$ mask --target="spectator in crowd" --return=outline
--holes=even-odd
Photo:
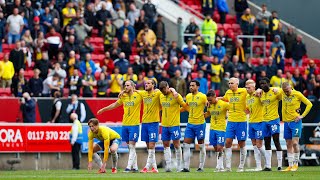
[[[233,76],[234,69],[233,64],[230,60],[230,56],[229,55],[225,55],[223,59],[222,64],[224,71],[225,72],[229,72],[229,75],[232,76]]]
[[[6,28],[6,17],[5,19],[4,15],[2,11],[0,11],[0,52],[2,52],[2,44],[6,35],[5,26]]]
[[[177,46],[177,42],[175,41],[170,42],[172,43],[167,52],[168,54],[168,56],[171,63],[173,57],[181,57],[182,53],[181,49]]]
[[[35,18],[34,16],[33,28],[31,30],[31,35],[33,39],[37,39],[39,35],[40,32],[44,34],[44,30],[42,26],[40,25],[40,21],[38,16],[36,16]],[[49,31],[48,29],[47,31]]]
[[[208,81],[205,77],[204,79],[204,75],[203,71],[199,70],[198,73],[198,77],[194,79],[200,82],[199,92],[205,93],[204,94],[208,92]]]
[[[122,52],[119,54],[119,58],[114,61],[114,65],[119,68],[120,74],[122,74],[122,75],[126,73],[127,73],[127,71],[129,66],[129,62],[126,58],[125,60],[125,54],[126,53]]]
[[[278,24],[278,28],[275,32],[274,30],[274,35],[279,35],[282,42],[286,41],[285,40],[286,33],[283,31],[283,26],[281,22]]]
[[[220,16],[220,23],[223,24],[226,22],[226,14],[230,13],[229,12],[229,10],[228,5],[226,0],[217,0],[216,4],[218,12]]]
[[[193,44],[193,40],[191,39],[189,39],[187,45],[182,47],[182,51],[183,53],[188,55],[191,61],[192,60],[195,64],[196,60],[197,50],[198,49],[196,45]]]
[[[148,57],[144,59],[144,72],[148,73],[150,70],[155,70],[155,68],[157,64],[157,63],[154,58],[154,56],[152,52],[151,51],[148,55]]]
[[[190,20],[190,22],[186,28],[184,32],[184,34],[195,34],[196,30],[199,29],[198,25],[196,24],[195,19],[193,16]],[[193,37],[194,36],[190,36],[186,35],[185,37],[184,35],[184,42],[187,43],[188,41],[188,39],[192,39]]]
[[[229,89],[229,85],[230,73],[228,72],[224,72],[223,75],[223,77],[221,81],[220,90],[220,94],[225,94],[225,92]]]
[[[53,1],[50,1],[48,7],[49,5],[50,12],[54,20],[55,18],[58,22],[56,23],[60,24],[61,21],[60,12],[59,13],[60,9],[58,8],[59,7],[55,8],[56,4],[55,3],[57,2]]]
[[[39,77],[40,73],[40,70],[36,68],[32,71],[34,71],[34,76],[31,78],[30,79],[28,83],[28,88],[29,92],[32,97],[40,97],[42,96],[43,86],[43,79]]]
[[[63,51],[65,55],[69,55],[67,54],[71,51],[75,51],[76,54],[80,53],[79,52],[79,46],[76,42],[75,36],[73,35],[69,35],[67,42],[65,43],[63,47]]]
[[[25,18],[26,18],[29,25],[32,25],[34,16],[34,10],[32,6],[32,2],[30,0],[26,0],[25,3],[25,8],[24,6],[23,10],[25,13]]]
[[[232,58],[232,62],[234,70],[235,71],[237,71],[240,75],[240,76],[244,74],[245,72],[245,68],[244,64],[246,63],[240,63],[239,61],[239,57],[236,55],[235,54]]]
[[[41,2],[36,2],[36,4],[34,8],[34,16],[38,16],[38,17],[42,15],[44,12],[43,8],[42,10],[42,6]],[[20,9],[19,7],[19,12],[22,12]]]
[[[213,62],[211,66],[212,70],[211,79],[211,89],[215,90],[219,90],[223,72],[224,72],[223,68],[222,63],[219,63],[219,61],[218,57],[214,57]]]
[[[319,70],[319,69],[315,63],[314,60],[311,59],[309,62],[309,64],[307,66],[305,73],[307,75],[307,79],[311,79],[311,75],[313,75],[317,76],[319,73],[320,75]]]
[[[69,58],[67,58],[67,65],[68,75],[71,76],[73,75],[73,71],[75,68],[79,68],[79,63],[78,59],[76,59],[75,53],[74,51],[70,51],[69,54]]]
[[[48,97],[53,96],[54,92],[59,91],[61,90],[60,85],[58,83],[60,79],[59,80],[59,75],[57,73],[52,76],[48,76],[43,82],[43,86],[42,97]]]
[[[123,81],[123,77],[120,73],[119,67],[116,66],[114,69],[114,73],[112,75],[111,73],[110,80],[110,92],[109,96],[112,97],[118,97],[119,93],[121,92]]]
[[[68,79],[69,95],[70,97],[73,93],[74,94],[78,96],[80,96],[80,92],[82,85],[82,79],[79,75],[79,73],[78,69],[73,69],[73,75],[70,75]]]
[[[84,21],[84,19],[85,18],[81,17],[78,19],[78,23],[74,25],[74,27],[76,34],[77,40],[79,44],[82,44],[85,39],[88,35],[88,33],[92,31],[93,27],[92,26],[88,26]]]
[[[108,74],[112,74],[114,69],[114,61],[111,59],[110,54],[107,50],[105,53],[105,58],[103,60],[103,66],[106,66]]]
[[[261,9],[260,13],[259,11],[256,17],[258,26],[258,35],[263,35],[267,36],[268,35],[269,25],[269,19],[271,15],[271,14],[268,10],[267,12],[267,8],[266,4],[262,4]],[[259,84],[258,82],[257,84]]]
[[[52,27],[49,28],[49,33],[47,33],[45,37],[46,41],[46,48],[48,51],[50,60],[51,58],[52,60],[54,56],[55,58],[60,48],[62,48],[63,40],[61,34],[57,32],[56,31],[53,27]],[[71,51],[67,52],[68,53]]]
[[[1,88],[7,88],[11,87],[12,81],[12,79],[15,73],[13,64],[10,60],[9,62],[9,55],[7,52],[4,56],[4,57],[3,61],[0,61],[0,80]]]
[[[320,75],[314,76],[316,75],[312,74],[310,79],[308,79],[308,85],[307,83],[308,89],[307,87],[308,91],[308,99],[318,99],[320,94],[319,95],[320,91],[319,92],[320,88]]]
[[[194,68],[194,61],[190,60],[189,55],[185,54],[184,53],[184,57],[181,63],[181,66],[182,78],[185,79],[187,78],[188,74],[192,73],[191,72]]]
[[[256,73],[255,72],[256,67],[253,63],[252,65],[252,58],[248,58],[247,61],[248,62],[243,64],[244,66],[244,68],[246,72],[250,72],[252,74]]]
[[[307,89],[307,82],[300,73],[300,71],[297,67],[294,71],[292,79],[293,82],[295,82],[294,89],[301,92],[301,93],[305,94]]]
[[[215,40],[216,44],[219,40],[221,42],[222,46],[227,47],[227,41],[228,37],[225,33],[224,29],[220,29],[217,34],[216,37],[216,42]]]
[[[36,121],[36,100],[32,98],[28,92],[24,92],[20,101],[21,105],[21,109],[23,118],[23,122],[26,123],[35,123]]]
[[[41,60],[42,58],[42,51],[46,42],[46,38],[45,40],[43,32],[39,32],[39,33],[36,39],[34,39],[34,48],[35,60]]]
[[[170,79],[168,75],[166,70],[163,70],[161,73],[160,77],[156,80],[158,80],[158,82],[165,81],[169,83],[170,81]]]
[[[136,85],[136,89],[139,90],[144,90],[145,84],[144,75],[141,73],[139,73],[138,76],[138,80]]]
[[[97,95],[95,96],[100,97],[107,97],[107,90],[109,87],[109,80],[107,78],[105,73],[100,73],[100,78],[97,82]]]
[[[216,44],[217,45],[213,47],[211,52],[212,56],[216,56],[218,58],[219,62],[222,60],[226,53],[226,50],[224,46],[221,45],[223,44],[219,41],[217,41]]]
[[[249,8],[247,1],[248,0],[235,0],[234,3],[234,8],[236,13],[236,17],[237,23],[241,24],[240,23],[241,21],[241,17],[246,9]]]
[[[297,36],[296,40],[292,46],[292,60],[293,58],[292,66],[295,67],[297,66],[297,63],[299,67],[302,67],[302,60],[303,56],[305,56],[307,52],[305,44],[302,41],[302,37],[301,35],[297,35]]]
[[[272,11],[271,16],[269,20],[269,29],[271,40],[272,41],[273,41],[275,33],[278,29],[279,24],[280,22],[280,18],[279,20],[277,11]]]
[[[21,48],[21,43],[22,42],[18,41],[15,43],[16,45],[14,49],[10,51],[9,58],[9,59],[13,64],[15,73],[18,73],[21,68],[25,69],[25,56],[23,50]]]
[[[72,123],[72,127],[70,131],[70,141],[71,147],[72,159],[73,169],[78,170],[80,169],[80,152],[83,139],[82,134],[83,133],[82,126],[78,118],[78,115],[75,113],[71,113],[70,118],[73,124]]]
[[[149,46],[154,46],[156,44],[156,40],[157,38],[154,32],[152,32],[154,31],[148,28],[150,27],[146,24],[145,23],[144,29],[143,29],[138,33],[137,40],[139,43],[143,42],[143,37],[142,37],[144,34],[146,41],[147,42],[149,42],[147,43],[151,45]]]
[[[22,95],[23,93],[28,91],[28,82],[26,78],[24,76],[24,69],[21,69],[17,72],[19,72],[18,75],[17,75],[12,79],[11,90],[11,91],[15,97],[22,97]]]
[[[157,19],[152,25],[152,28],[151,28],[155,34],[157,38],[161,38],[160,39],[165,42],[166,40],[166,30],[165,25],[162,19],[162,15],[158,14]]]
[[[87,70],[89,66],[91,68],[91,72],[93,76],[94,76],[94,75],[96,71],[95,63],[94,62],[91,57],[91,55],[92,54],[88,53],[87,52],[85,60],[83,62],[82,60],[79,67],[80,71],[83,75],[87,73],[88,72]]]
[[[197,69],[197,71],[202,70],[204,73],[204,78],[207,78],[209,74],[211,74],[212,73],[211,64],[212,63],[208,62],[208,57],[207,57],[203,55],[202,59],[200,60],[202,61],[199,61]]]
[[[140,15],[140,10],[136,8],[135,4],[134,3],[130,3],[129,8],[129,9],[127,16],[128,20],[129,18],[130,24],[133,28],[135,25],[136,20],[138,20]]]
[[[72,94],[71,97],[71,101],[68,105],[66,109],[66,113],[68,114],[68,117],[70,117],[71,113],[76,113],[78,115],[78,119],[79,119],[81,123],[84,123],[86,119],[86,110],[84,104],[78,100],[78,96],[74,94]],[[69,119],[69,124],[71,121],[71,119]]]
[[[119,58],[119,54],[121,53],[121,48],[119,48],[119,44],[118,40],[113,40],[112,42],[112,46],[109,51],[110,53],[111,59],[115,60],[115,59]]]
[[[93,53],[94,49],[90,42],[90,37],[87,36],[87,38],[86,36],[83,42],[80,46],[79,48],[80,54],[80,58],[83,58],[80,60],[84,60],[86,55],[86,54],[91,53]]]
[[[143,29],[144,29],[145,24],[148,24],[149,20],[145,15],[145,11],[144,10],[140,10],[140,16],[139,18],[135,20],[134,28],[136,33],[138,33]]]
[[[52,107],[51,112],[51,118],[48,123],[62,123],[61,115],[62,111],[61,113],[62,106],[62,102],[60,98],[61,98],[61,93],[58,91],[56,91],[53,95],[54,98]]]
[[[216,5],[214,0],[201,0],[202,15],[203,14],[208,14],[213,15],[214,9],[215,9],[215,5]]]
[[[198,29],[195,31],[195,35],[192,39],[194,43],[197,47],[197,54],[196,58],[198,59],[202,57],[201,56],[206,52],[203,51],[205,51],[204,47],[205,43],[204,44],[204,39],[201,35],[200,29]]]
[[[217,24],[212,20],[211,15],[212,14],[207,14],[205,20],[203,21],[202,28],[202,34],[205,35],[204,38],[205,45],[206,51],[208,50],[209,46],[210,45],[214,45],[215,43],[215,35],[217,31]]]
[[[147,73],[147,74],[144,78],[145,83],[147,80],[154,80],[156,83],[157,85],[158,82],[155,76],[154,75],[154,71],[153,70],[149,70]]]
[[[44,33],[46,33],[49,27],[52,26],[53,20],[52,13],[51,15],[50,10],[48,6],[46,8],[45,6],[44,12],[40,17],[40,22],[42,26],[44,29]]]
[[[144,9],[145,15],[148,19],[148,23],[149,27],[151,27],[154,21],[154,19],[157,13],[156,6],[153,4],[152,4],[151,0],[147,0],[143,5],[142,7],[143,11]]]
[[[167,71],[169,75],[171,78],[175,76],[176,71],[179,70],[180,72],[182,71],[180,66],[178,64],[178,58],[176,57],[175,56],[172,60],[172,61]]]
[[[267,68],[266,71],[267,76],[270,80],[272,77],[272,76],[276,75],[277,71],[277,67],[274,62],[272,57],[270,56],[268,59],[268,63],[266,67]]]
[[[67,26],[75,17],[76,19],[76,12],[74,8],[74,5],[72,1],[68,1],[65,7],[65,8],[62,9],[63,21],[63,27]]]
[[[26,45],[27,48],[33,53],[34,42],[29,29],[28,30],[27,29],[23,35],[22,34],[21,41],[24,41]]]
[[[118,2],[115,6],[115,11],[110,12],[112,13],[113,25],[115,26],[117,30],[121,28],[124,24],[124,20],[126,19],[125,13],[121,8],[121,6]]]
[[[127,73],[123,75],[123,80],[124,82],[130,80],[134,82],[135,84],[137,82],[138,78],[138,76],[133,72],[133,68],[130,66],[129,68],[128,66],[128,69]]]
[[[103,28],[102,29],[102,36],[104,39],[104,49],[105,51],[109,51],[112,46],[114,39],[114,38],[116,35],[116,29],[114,25],[112,24],[111,19],[107,19],[105,22],[105,24]]]
[[[277,74],[273,76],[272,77],[270,80],[270,84],[272,87],[276,87],[280,88],[282,87],[282,83],[287,81],[284,79],[286,78],[281,77],[283,76],[283,71],[280,69],[278,69],[277,72]]]
[[[62,29],[60,25],[59,20],[58,18],[54,18],[53,20],[52,27],[57,31],[55,32],[61,33],[62,31]],[[41,30],[41,27],[40,28]]]
[[[275,35],[275,37],[273,43],[271,45],[270,49],[270,53],[274,61],[277,66],[277,68],[282,70],[283,72],[284,70],[284,63],[285,47],[283,43],[282,43],[279,35]]]
[[[42,59],[37,61],[36,62],[34,67],[40,70],[40,76],[43,80],[47,78],[48,74],[48,71],[50,67],[51,69],[51,64],[49,60],[48,55],[46,51],[43,51],[42,54]]]
[[[262,71],[266,71],[265,72],[267,71],[267,67],[268,66],[264,65],[264,59],[262,58],[260,58],[258,62],[258,65],[255,67],[254,72],[256,75],[256,79],[259,79],[260,76]],[[272,62],[271,65],[272,67]],[[257,84],[259,84],[258,82]]]
[[[246,62],[245,54],[245,50],[243,46],[243,41],[241,39],[237,39],[236,44],[233,49],[232,52],[232,56],[236,55],[239,59],[239,62],[244,63]]]
[[[60,86],[60,88],[63,89],[65,80],[67,76],[67,74],[65,70],[61,68],[60,64],[61,63],[57,62],[53,65],[53,68],[48,75],[49,76],[51,76],[55,74],[56,72],[59,76],[58,86],[59,84]]]
[[[84,15],[85,21],[88,26],[92,26],[92,27],[96,25],[96,19],[93,9],[94,11],[93,7],[93,4],[92,3],[88,3],[86,7],[86,9]]]
[[[158,79],[161,74],[162,70],[164,69],[168,62],[166,56],[168,55],[166,54],[165,54],[162,56],[158,54],[155,54],[155,60],[157,63],[155,68],[156,78]]]
[[[287,30],[287,33],[285,35],[284,44],[286,48],[286,52],[285,57],[288,58],[292,58],[292,47],[295,42],[297,37],[296,33],[293,32],[293,27],[291,26],[289,26]]]
[[[285,82],[287,82],[292,86],[290,87],[294,87],[295,86],[295,82],[291,73],[289,72],[291,71],[287,71],[285,77]]]
[[[118,31],[118,38],[119,40],[123,39],[123,36],[126,35],[129,39],[130,44],[132,44],[134,40],[136,35],[135,36],[135,31],[133,27],[130,25],[130,21],[127,19],[124,20],[124,24]]]
[[[247,8],[244,12],[244,13],[241,17],[240,23],[241,29],[244,35],[254,35],[254,29],[256,24],[256,20],[254,15],[251,12],[250,8]],[[247,40],[248,39],[244,38],[244,47],[248,47]]]
[[[134,63],[132,64],[133,72],[134,74],[138,74],[142,72],[144,68],[144,66],[142,62],[141,64],[140,57],[137,55],[135,55],[134,58]]]
[[[84,74],[82,79],[83,93],[83,97],[93,97],[94,93],[93,95],[93,90],[96,85],[97,87],[97,82],[94,76],[94,75],[93,71],[91,67],[87,67],[86,69],[86,73]]]
[[[174,77],[170,79],[170,83],[175,90],[183,97],[187,96],[186,95],[187,87],[187,85],[185,81],[181,76],[181,70],[177,69],[174,74],[175,75]]]
[[[131,54],[132,54],[131,46],[128,35],[124,34],[122,37],[121,42],[120,40],[119,46],[123,53],[125,53],[125,59],[129,59]]]
[[[25,66],[30,67],[31,67],[32,60],[32,56],[33,48],[30,48],[26,46],[26,42],[23,40],[19,41],[21,42],[21,48],[24,54],[24,60]]]
[[[24,26],[23,16],[19,15],[19,10],[18,8],[14,8],[13,10],[13,14],[9,15],[7,19],[8,38],[8,44],[17,43],[15,42],[20,40],[20,36]]]

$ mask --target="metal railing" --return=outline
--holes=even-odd
[[[250,39],[250,56],[252,59],[253,55],[253,47],[252,45],[253,39],[263,39],[263,54],[265,59],[266,55],[266,38],[265,36],[257,35],[238,35],[237,38],[237,40],[241,38],[242,39]]]

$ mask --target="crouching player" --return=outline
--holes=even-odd
[[[88,125],[90,129],[90,130],[88,134],[88,170],[92,170],[92,159],[98,164],[100,168],[98,172],[99,173],[105,173],[106,163],[108,159],[109,151],[109,146],[112,158],[112,173],[117,173],[117,169],[118,155],[117,153],[118,147],[121,141],[120,135],[116,132],[110,128],[105,126],[99,126],[99,122],[97,118],[93,118],[89,120]],[[100,151],[102,150],[104,151],[104,155],[103,162],[102,162],[100,157],[96,152]],[[97,143],[93,144],[94,137],[100,141]]]
[[[216,94],[214,90],[209,90],[207,94],[207,99],[210,105],[208,108],[207,112],[205,114],[205,118],[211,116],[210,125],[210,138],[209,136],[210,145],[213,145],[217,155],[217,164],[215,172],[219,172],[224,171],[224,167],[223,163],[224,159],[224,155],[223,150],[225,142],[226,120],[227,112],[229,109],[229,105],[228,103],[223,101],[216,98]]]

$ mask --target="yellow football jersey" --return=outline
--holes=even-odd
[[[157,90],[150,93],[144,90],[138,92],[142,96],[143,100],[143,112],[142,123],[149,123],[156,122],[160,122],[160,95],[162,94],[161,91]]]
[[[211,130],[226,131],[226,120],[227,112],[229,109],[229,105],[228,103],[221,100],[219,100],[216,104],[212,104],[208,107],[207,111],[210,112],[211,117],[210,120],[210,128]]]
[[[230,107],[229,111],[229,115],[228,120],[231,122],[246,122],[246,112],[245,114],[246,106],[246,100],[247,92],[245,88],[238,88],[237,91],[233,92],[233,91],[229,89],[225,94],[223,98],[229,102]]]
[[[122,125],[130,126],[139,125],[140,123],[140,114],[142,98],[137,92],[135,92],[130,96],[127,94],[123,94],[121,98],[117,100],[118,105],[119,104],[123,104],[123,107],[124,111]]]
[[[247,103],[247,107],[250,112],[249,119],[249,123],[255,123],[262,122],[263,120],[263,108],[259,97],[254,96],[253,94],[251,95],[248,94],[246,99]]]
[[[278,108],[279,106],[279,102],[281,99],[281,93],[275,93],[273,92],[273,88],[269,88],[271,89],[267,92],[264,92],[263,90],[260,100],[261,101],[263,108],[263,121],[270,121],[279,118]]]
[[[171,93],[167,95],[161,94],[160,97],[160,102],[162,109],[162,120],[161,125],[164,127],[168,127],[179,126],[180,124],[180,106],[183,106],[185,103],[181,95],[179,94],[178,98],[174,98],[173,93]]]
[[[308,114],[311,109],[313,105],[312,104],[301,92],[294,90],[293,89],[290,96],[285,95],[283,91],[280,91],[280,92],[282,96],[282,120],[285,122],[289,122],[294,121],[296,117],[300,116],[301,111],[300,106],[301,102],[303,102],[306,106],[305,110],[302,115],[304,117]]]
[[[206,95],[200,92],[199,92],[195,95],[194,95],[191,93],[189,93],[186,97],[186,102],[189,107],[188,109],[189,111],[188,123],[196,125],[205,123],[204,113],[204,109],[207,101],[207,99]]]

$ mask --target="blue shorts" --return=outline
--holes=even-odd
[[[185,138],[188,138],[195,139],[196,136],[197,140],[203,140],[205,137],[206,123],[197,125],[190,124],[188,123],[185,130]]]
[[[226,131],[226,138],[236,139],[234,138],[236,137],[238,141],[245,141],[247,138],[247,122],[232,122],[228,121]]]
[[[141,140],[147,142],[156,142],[158,141],[159,131],[159,124],[158,122],[155,122],[151,123],[142,123],[141,134]]]
[[[217,146],[217,145],[224,146],[225,142],[225,133],[224,131],[210,130],[210,134],[209,139],[210,145]]]
[[[277,119],[266,122],[263,122],[263,136],[266,137],[270,137],[275,134],[279,134],[280,132],[280,118],[277,118]]]
[[[110,140],[110,145],[109,146],[113,145],[111,144],[116,144],[120,145],[121,141],[121,138],[117,139]],[[104,149],[104,141],[100,141],[97,143],[101,148],[103,151]]]
[[[284,125],[284,139],[291,139],[295,137],[301,138],[299,137],[301,137],[302,127],[302,120],[298,121],[300,122],[294,122],[296,121],[290,122],[285,122]]]
[[[180,126],[175,126],[171,127],[162,127],[162,132],[161,137],[162,135],[162,141],[178,140],[181,138],[181,133]]]
[[[137,126],[122,126],[122,140],[126,142],[132,141],[137,142],[139,138],[139,125],[135,125]]]
[[[261,141],[264,137],[263,136],[263,126],[264,122],[261,122],[257,123],[249,123],[249,128],[248,132],[250,140],[251,139],[261,139]]]

